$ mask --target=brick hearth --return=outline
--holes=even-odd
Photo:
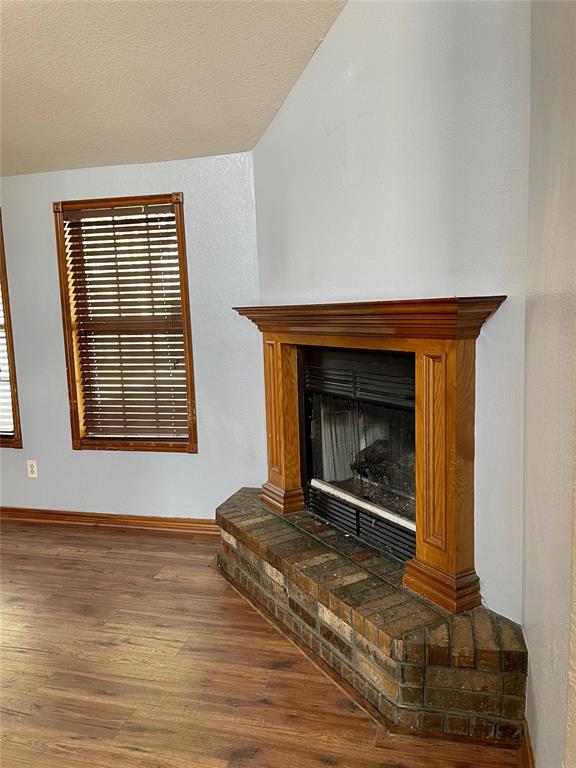
[[[290,630],[393,723],[410,728],[516,742],[523,734],[527,661],[527,652],[520,626],[482,607],[454,616],[402,586],[404,565],[349,537],[305,511],[280,515],[261,505],[258,489],[244,488],[217,509],[217,521],[221,528],[222,546],[218,565],[232,582],[241,587]]]

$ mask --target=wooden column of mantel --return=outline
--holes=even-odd
[[[264,334],[264,362],[268,463],[269,476],[262,489],[262,500],[272,508],[285,513],[301,510],[305,504],[301,483],[299,421],[298,377],[297,366],[297,345],[284,343]]]
[[[499,306],[506,296],[491,296],[354,303],[237,308],[238,313],[252,320],[263,333],[269,476],[262,489],[262,501],[277,511],[290,512],[303,508],[304,500],[301,485],[297,348],[306,345],[413,352],[416,360],[416,556],[406,564],[404,584],[451,612],[462,612],[480,604],[479,580],[474,567],[474,419],[475,397],[475,341],[484,322]]]

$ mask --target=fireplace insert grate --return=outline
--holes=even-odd
[[[342,531],[358,538],[364,543],[381,550],[398,560],[404,562],[415,556],[416,548],[416,535],[414,531],[399,525],[390,520],[373,515],[357,507],[343,499],[332,496],[313,486],[308,486],[307,505],[311,512],[321,518],[325,519]]]

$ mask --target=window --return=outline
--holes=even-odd
[[[190,319],[182,194],[60,202],[54,204],[73,444],[74,449],[158,450],[195,452],[197,448]]]
[[[0,447],[22,448],[16,377],[9,298],[3,236],[1,212],[0,210]]]

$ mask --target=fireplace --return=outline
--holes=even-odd
[[[292,513],[309,506],[367,542],[367,537],[405,563],[403,584],[449,612],[460,613],[481,605],[479,580],[474,568],[474,467],[475,341],[484,323],[506,297],[490,296],[372,302],[237,308],[238,312],[252,320],[263,333],[268,461],[268,479],[263,483],[261,501],[277,512]]]
[[[370,702],[395,727],[517,742],[522,736],[528,659],[521,627],[482,606],[474,564],[474,425],[475,341],[483,323],[504,300],[504,296],[317,305],[254,307],[237,310],[255,322],[263,333],[268,463],[268,478],[261,488],[242,488],[216,510],[223,544],[217,560],[223,574]]]
[[[415,359],[412,353],[307,347],[300,347],[299,353],[298,379],[301,404],[300,432],[304,495],[307,506],[313,513],[328,520],[341,529],[403,561],[414,558],[416,547],[415,478]]]

